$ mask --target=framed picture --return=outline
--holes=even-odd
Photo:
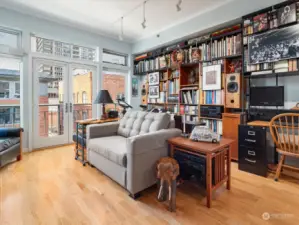
[[[279,9],[278,10],[278,26],[282,26],[291,23],[296,22],[296,3],[294,3],[283,7]]]
[[[155,86],[149,86],[149,98],[159,98],[159,85]]]
[[[149,81],[149,85],[159,85],[159,72],[155,72],[153,73],[149,73],[148,77]]]
[[[214,65],[203,67],[203,84],[202,89],[205,90],[220,90],[221,88],[221,66],[219,63],[218,65]]]
[[[132,78],[132,97],[137,97],[139,92],[139,90],[138,79],[136,78]]]
[[[248,40],[249,60],[249,64],[257,64],[262,63],[273,62],[282,60],[286,59],[297,58],[299,57],[299,25],[290,26],[285,28],[275,30],[264,33],[258,35],[250,36]]]
[[[267,13],[263,13],[263,14],[258,15],[253,18],[254,32],[255,33],[260,31],[267,30],[268,28],[268,15]]]

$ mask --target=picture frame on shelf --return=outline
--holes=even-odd
[[[266,13],[262,13],[264,14],[260,14],[254,17],[253,18],[253,27],[254,33],[255,33],[269,29],[268,28],[268,14]]]
[[[132,78],[132,97],[138,97],[139,89],[139,83],[137,78]]]
[[[154,99],[159,98],[159,85],[155,86],[149,86],[149,97],[150,99]]]
[[[292,3],[294,4],[287,5],[278,9],[278,26],[283,26],[288,24],[293,23],[297,21],[297,17],[296,13],[297,13],[296,7],[296,3]]]
[[[153,73],[149,73],[148,75],[148,79],[149,85],[159,85],[159,72],[155,72]]]
[[[221,90],[221,66],[222,65],[219,64],[215,65],[207,66],[203,67],[203,79],[202,90],[206,91],[207,90]]]

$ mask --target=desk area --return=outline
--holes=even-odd
[[[168,140],[170,147],[170,156],[173,157],[176,151],[180,151],[191,155],[204,158],[206,161],[206,183],[207,203],[207,207],[210,208],[212,204],[212,192],[216,190],[220,187],[226,182],[226,187],[229,191],[231,187],[231,156],[230,147],[234,140],[224,138],[223,137],[219,143],[195,142],[187,138],[180,137],[176,137]]]

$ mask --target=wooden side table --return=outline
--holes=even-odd
[[[104,120],[99,119],[89,120],[79,120],[75,121],[76,123],[76,136],[75,155],[75,159],[79,161],[85,166],[88,161],[87,160],[86,153],[87,155],[85,142],[86,140],[86,127],[89,125],[94,124],[98,124],[110,122],[115,122],[119,120],[119,118],[109,118]],[[79,130],[81,130],[81,134],[79,134]],[[80,138],[80,142],[79,144],[79,140]]]
[[[196,156],[206,158],[206,183],[207,203],[207,207],[210,208],[212,203],[212,191],[215,191],[225,183],[228,190],[230,190],[231,186],[231,160],[230,145],[235,141],[230,139],[222,138],[219,143],[195,142],[187,138],[180,137],[176,137],[168,140],[170,147],[171,152],[170,154],[173,158],[175,151],[179,151]],[[212,182],[212,177],[214,177],[214,182]],[[211,162],[214,161],[214,163]]]

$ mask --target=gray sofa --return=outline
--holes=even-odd
[[[136,197],[140,192],[156,183],[156,171],[155,164],[160,158],[168,155],[168,148],[167,139],[177,136],[180,136],[181,132],[179,129],[175,129],[170,119],[170,115],[165,113],[158,113],[144,112],[131,110],[127,112],[123,118],[119,122],[91,125],[87,126],[87,143],[88,159],[89,163],[107,175],[129,191],[132,197]]]

